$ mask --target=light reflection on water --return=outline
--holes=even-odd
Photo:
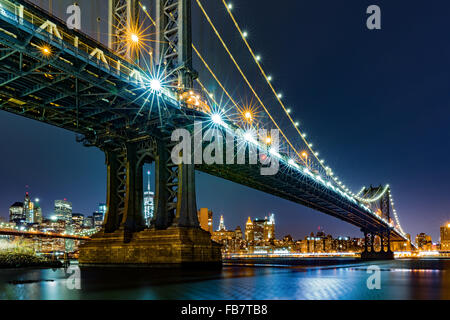
[[[285,300],[324,299],[328,300],[349,299],[450,299],[450,260],[429,259],[425,260],[404,260],[364,263],[360,262],[344,263],[336,261],[336,265],[322,266],[261,267],[243,266],[227,266],[217,271],[142,269],[81,269],[81,290],[69,290],[66,285],[66,275],[64,269],[44,269],[0,270],[0,299],[134,299],[185,299],[202,300],[255,299],[260,300],[281,299]],[[366,284],[368,277],[367,268],[372,265],[378,265],[381,270],[381,290],[369,290]],[[30,283],[20,283],[24,281],[33,281]]]

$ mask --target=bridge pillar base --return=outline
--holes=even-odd
[[[130,236],[123,231],[119,230],[113,233],[105,233],[102,231],[92,237],[92,239],[80,246],[79,262],[81,266],[115,266],[172,267],[176,266],[183,267],[195,266],[206,267],[220,267],[222,263],[221,250],[221,246],[212,241],[209,233],[200,229],[194,228],[184,228],[176,227],[165,230],[147,230],[135,233]]]
[[[394,260],[394,254],[392,251],[386,252],[370,252],[366,251],[361,253],[361,259],[367,261],[372,260]]]

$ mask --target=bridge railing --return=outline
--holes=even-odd
[[[79,36],[80,32],[61,27],[61,21],[55,17],[43,17],[34,13],[25,6],[8,0],[0,0],[0,18],[6,19],[20,27],[37,36],[39,35],[44,36],[48,43],[57,43],[77,56],[82,55],[86,58],[96,62],[98,68],[127,82],[132,83],[144,89],[150,87],[150,76],[136,64],[132,61],[113,52],[105,48],[101,43],[97,46],[93,46],[97,41],[91,39],[86,35]],[[166,88],[162,88],[158,94],[170,102],[173,106],[180,107],[180,99],[173,91]],[[32,44],[39,49],[43,49],[46,44]],[[83,41],[83,39],[89,39],[89,41]],[[91,44],[85,43],[90,42]]]

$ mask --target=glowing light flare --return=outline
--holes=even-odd
[[[246,141],[249,142],[254,143],[252,144],[257,144],[257,142],[255,138],[255,132],[252,130],[248,130],[250,131],[245,132],[243,136]]]
[[[211,116],[211,120],[214,121],[212,122],[218,125],[222,125],[224,123],[221,115],[219,114],[214,114]]]
[[[48,46],[42,46],[40,49],[42,53],[46,56],[48,56],[52,54],[51,48]]]
[[[291,159],[288,161],[289,165],[290,165],[298,169],[299,169],[299,167],[296,162],[292,159]]]
[[[138,35],[133,33],[132,33],[130,37],[131,41],[135,43],[138,43],[139,41],[140,40]]]
[[[150,82],[150,89],[154,92],[160,92],[162,88],[162,84],[160,80],[158,79],[151,79]]]
[[[269,150],[269,152],[270,154],[280,159],[283,157],[278,153],[278,151],[276,149],[272,148]]]

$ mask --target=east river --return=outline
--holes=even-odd
[[[192,270],[134,269],[113,269],[109,268],[91,269],[80,269],[75,265],[68,269],[0,269],[0,299],[38,299],[51,300],[74,299],[129,299],[133,300],[162,299],[195,300],[227,300],[231,299],[244,300],[270,300],[274,299],[291,300],[319,300],[420,299],[450,299],[450,260],[442,259],[418,259],[375,262],[365,262],[337,259],[327,263],[309,261],[295,266],[275,266],[259,265],[245,266],[225,265],[221,270],[211,271]],[[375,273],[367,273],[374,268],[378,270],[380,289],[368,289],[368,278]]]

